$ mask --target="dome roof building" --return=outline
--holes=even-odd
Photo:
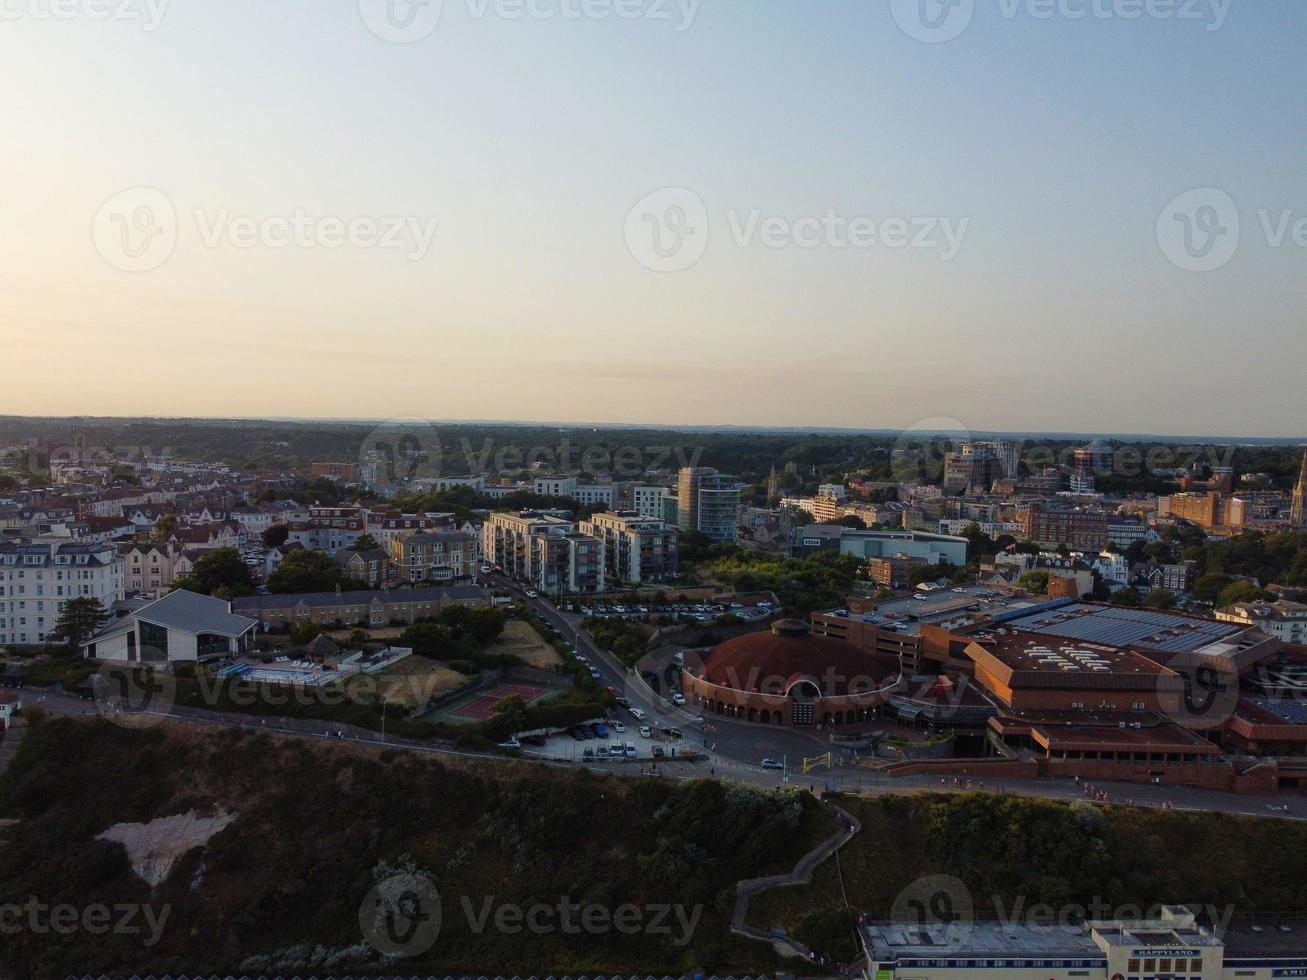
[[[842,725],[863,723],[876,717],[889,692],[900,686],[902,665],[897,657],[861,651],[843,640],[812,634],[807,624],[798,620],[780,620],[769,631],[740,635],[724,642],[702,655],[700,662],[687,661],[683,679],[683,690],[705,714],[717,714],[765,724],[812,725]]]

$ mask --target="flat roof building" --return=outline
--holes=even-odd
[[[1259,980],[1307,976],[1307,929],[1301,921],[1228,928],[1222,936],[1197,921],[1189,908],[1163,907],[1153,919],[1090,920],[1082,923],[1037,921],[979,922],[966,913],[955,922],[863,922],[858,926],[866,957],[863,975],[868,980],[1119,980]]]

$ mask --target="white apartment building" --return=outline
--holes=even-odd
[[[536,495],[542,496],[573,499],[577,488],[577,481],[575,477],[543,477],[534,479],[533,490]]]
[[[667,520],[669,501],[675,501],[676,496],[671,488],[659,486],[649,486],[635,485],[632,489],[632,509],[641,516],[661,520]]]
[[[616,509],[618,502],[618,487],[614,484],[579,484],[575,477],[547,477],[534,479],[533,489],[536,495],[574,500],[583,506],[593,506],[599,503],[611,510]]]
[[[0,546],[0,644],[42,645],[58,620],[64,603],[70,598],[87,597],[98,599],[106,610],[124,596],[124,562],[113,545],[76,543],[48,544],[13,544]]]

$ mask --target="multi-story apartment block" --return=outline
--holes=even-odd
[[[1147,541],[1149,534],[1149,529],[1146,524],[1138,521],[1132,521],[1114,517],[1109,517],[1107,529],[1107,536],[1109,541],[1122,548],[1127,548],[1136,541]]]
[[[577,486],[577,481],[575,477],[542,477],[534,479],[533,490],[536,495],[548,497],[573,499]]]
[[[1040,501],[1030,503],[1024,513],[1025,537],[1041,546],[1055,548],[1064,544],[1076,550],[1089,551],[1100,551],[1107,545],[1109,516],[1106,512],[1062,506]]]
[[[673,525],[677,524],[678,499],[673,489],[661,486],[634,485],[631,492],[631,509],[645,517],[662,520]]]
[[[601,505],[610,510],[616,509],[618,502],[618,487],[614,484],[580,484],[575,477],[544,477],[535,479],[533,486],[536,495],[574,500],[583,506]]]
[[[677,570],[677,532],[658,519],[645,517],[635,512],[599,513],[580,525],[581,532],[603,540],[604,546],[605,579],[614,582],[636,584],[673,578]]]
[[[478,554],[476,539],[471,535],[456,531],[407,531],[395,536],[390,543],[390,555],[397,580],[411,583],[428,581],[446,584],[473,579],[476,573]]]
[[[735,544],[739,533],[740,491],[735,478],[720,473],[713,468],[687,467],[680,471],[677,490],[678,508],[677,525],[683,530],[698,530],[716,542]]]
[[[943,486],[946,491],[961,491],[971,493],[987,493],[995,481],[1006,475],[1004,471],[1004,462],[998,447],[991,443],[977,442],[962,443],[957,452],[946,453],[944,463]]]
[[[547,516],[532,511],[519,514],[491,513],[483,526],[482,550],[485,560],[499,568],[505,574],[547,593],[603,591],[605,583],[603,549],[603,541],[590,535],[579,533],[574,523],[555,516]]]
[[[0,643],[35,645],[45,643],[49,632],[56,624],[63,606],[71,598],[88,597],[98,599],[106,610],[124,596],[124,561],[112,544],[47,544],[0,544]]]

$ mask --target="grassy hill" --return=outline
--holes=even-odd
[[[340,973],[377,970],[365,947],[358,913],[379,865],[412,865],[432,877],[442,898],[443,922],[438,942],[426,955],[394,965],[397,970],[486,974],[674,972],[701,966],[716,972],[753,972],[777,966],[768,948],[728,933],[735,882],[741,878],[789,870],[801,855],[834,829],[812,798],[729,789],[716,783],[606,778],[522,764],[468,764],[342,745],[176,726],[132,731],[102,721],[47,719],[33,724],[0,787],[0,818],[17,819],[0,843],[0,905],[36,896],[46,903],[171,906],[161,941],[146,949],[139,936],[21,933],[4,937],[4,966],[23,978],[120,971],[196,974],[258,969],[292,974],[329,963]],[[704,907],[688,944],[677,945],[681,930],[657,934],[476,933],[461,904],[464,896],[473,908],[572,902],[604,906],[674,904]],[[166,881],[153,891],[133,873],[123,845],[95,839],[112,825],[219,810],[236,815],[235,822],[180,860]]]
[[[843,891],[854,909],[875,918],[887,918],[897,895],[918,878],[940,874],[957,877],[966,885],[978,916],[1044,903],[1056,910],[1102,904],[1114,909],[1175,904],[1232,909],[1234,913],[1307,911],[1307,825],[1279,820],[1122,807],[1098,808],[1090,805],[975,793],[956,796],[910,796],[839,800],[863,824],[863,831],[840,852],[843,888],[834,862],[819,867],[811,886],[768,891],[750,903],[750,925],[785,928],[812,947],[843,959],[856,953]]]

